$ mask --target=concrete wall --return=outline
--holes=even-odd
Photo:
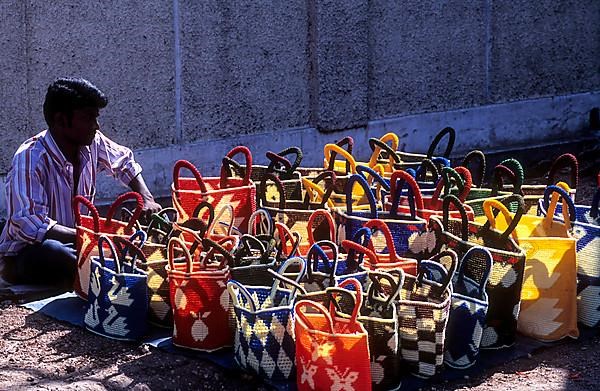
[[[0,0],[0,40],[1,90],[0,130],[4,141],[0,147],[0,174],[8,170],[12,155],[21,141],[45,128],[41,108],[46,86],[56,77],[73,74],[88,78],[106,92],[111,101],[101,116],[102,129],[110,137],[133,148],[144,163],[146,179],[157,193],[167,193],[172,161],[180,157],[195,161],[205,174],[216,174],[218,158],[236,143],[247,143],[260,161],[266,150],[301,143],[311,164],[317,164],[322,156],[322,142],[333,141],[348,133],[357,139],[357,156],[362,159],[368,152],[365,139],[391,131],[398,133],[406,150],[424,151],[437,131],[447,125],[458,127],[458,153],[472,148],[499,149],[535,142],[545,143],[584,134],[591,108],[600,106],[600,2],[594,0],[476,1],[291,0],[286,2],[117,0],[91,1],[58,0],[53,2]],[[107,197],[119,189],[110,188]]]

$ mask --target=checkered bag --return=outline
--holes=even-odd
[[[181,239],[174,237],[169,240],[168,248],[169,254],[168,277],[170,288],[170,300],[173,307],[174,328],[172,341],[174,345],[195,350],[212,351],[232,345],[232,333],[228,326],[228,314],[230,302],[225,283],[230,279],[230,272],[227,264],[228,258],[224,256],[219,257],[215,256],[215,250],[209,239],[203,239],[203,247],[206,252],[200,252],[198,260],[194,260],[186,245]],[[181,257],[185,259],[183,263],[176,261]]]
[[[357,320],[362,303],[362,295],[359,282],[353,279],[345,280],[344,285],[351,285],[355,290],[355,295],[348,290],[337,288],[329,288],[327,293],[346,296],[355,303],[350,317],[337,315],[332,302],[328,311],[322,304],[307,300],[299,300],[294,307],[295,321],[294,327],[296,340],[296,356],[297,372],[296,383],[299,391],[319,389],[342,390],[371,390],[371,380],[370,359],[367,329]]]
[[[118,236],[127,239],[135,232],[134,228],[140,215],[144,205],[141,195],[135,192],[129,192],[119,196],[113,203],[108,210],[106,218],[102,218],[93,204],[83,196],[79,195],[75,196],[73,200],[73,208],[75,216],[76,227],[77,271],[78,275],[74,283],[74,292],[83,299],[87,299],[90,277],[91,257],[99,255],[97,245],[100,235],[103,234],[111,238]],[[127,223],[113,219],[115,214],[123,204],[128,201],[135,201],[136,205],[133,215]],[[81,205],[85,206],[92,215],[81,215]]]
[[[404,282],[404,273],[400,271],[400,278],[398,282],[392,275],[385,272],[369,272],[370,284],[366,295],[366,299],[361,308],[358,320],[364,325],[369,337],[369,349],[370,353],[372,385],[373,390],[385,390],[398,389],[401,384],[399,375],[401,371],[398,319],[394,302],[398,297]]]
[[[412,234],[422,231],[426,228],[426,221],[418,217],[415,210],[412,210],[410,215],[403,215],[399,214],[393,209],[388,212],[381,211],[367,182],[362,176],[357,174],[350,177],[346,187],[346,192],[349,200],[353,190],[354,185],[357,184],[362,188],[366,197],[365,205],[368,205],[367,209],[353,210],[353,203],[348,201],[345,209],[337,208],[334,213],[338,234],[337,243],[341,243],[345,239],[354,237],[357,231],[363,227],[367,222],[373,219],[381,219],[388,227],[394,240],[395,247],[399,254],[404,255],[408,247],[408,239]]]
[[[148,308],[147,287],[147,275],[135,266],[135,257],[145,257],[139,248],[126,240],[119,237],[114,237],[115,241],[120,240],[124,246],[117,250],[109,238],[104,235],[100,235],[98,241],[98,256],[92,257],[87,298],[87,308],[84,318],[84,323],[87,329],[100,335],[113,339],[135,341],[144,336],[147,328],[147,312]],[[104,252],[105,244],[110,250],[112,257],[106,258]]]
[[[410,238],[411,250],[415,257],[423,259],[446,248],[454,250],[462,260],[468,250],[476,246],[483,246],[492,253],[493,263],[491,273],[486,289],[489,300],[489,307],[480,348],[495,349],[512,346],[515,340],[526,254],[510,236],[515,227],[518,220],[503,232],[492,229],[489,224],[480,224],[468,221],[465,213],[461,220],[447,218],[449,214],[445,212],[441,220],[436,216],[432,216],[429,222],[429,229]],[[444,211],[447,211],[452,201],[457,210],[461,210],[461,202],[453,195],[449,195],[444,198]]]
[[[451,299],[452,291],[451,282],[456,266],[457,260],[456,253],[447,250],[438,254],[434,259],[451,258],[450,270],[446,271],[443,267],[438,268],[444,272],[441,284],[426,278],[426,264],[431,261],[421,261],[417,277],[405,274],[399,297],[395,302],[398,318],[400,353],[402,359],[412,374],[418,377],[425,378],[432,377],[442,369],[444,358],[444,343],[446,327],[451,306]]]
[[[600,175],[598,186],[591,206],[575,205],[575,211],[576,219],[572,223],[573,228],[572,232],[577,241],[576,247],[577,255],[577,301],[578,321],[588,327],[600,327],[600,218],[599,214],[600,194]],[[538,212],[545,217],[548,211],[549,200],[544,198],[539,200]],[[562,219],[562,207],[559,203],[556,208],[554,219]],[[568,185],[560,182],[558,185],[568,191]]]
[[[489,304],[488,297],[485,291],[492,265],[492,256],[489,251],[482,247],[474,247],[469,249],[461,261],[453,282],[452,305],[446,331],[444,362],[446,366],[459,369],[467,368],[475,364],[478,355]]]
[[[178,211],[180,221],[184,221],[194,216],[193,212],[199,203],[205,201],[212,205],[215,210],[220,210],[225,205],[231,205],[233,209],[235,226],[243,229],[248,226],[248,219],[256,209],[256,187],[250,179],[251,169],[246,170],[245,178],[236,178],[227,175],[227,159],[222,164],[220,177],[203,178],[197,168],[190,162],[180,159],[175,165],[173,171],[172,197],[173,205]],[[252,163],[252,157],[250,151],[245,146],[238,146],[229,151],[226,157],[232,158],[240,153],[244,156],[249,167]],[[181,177],[180,172],[184,167],[193,173],[193,177]]]
[[[243,369],[272,380],[288,380],[295,376],[295,345],[292,312],[297,288],[287,289],[280,288],[280,279],[276,278],[271,287],[246,286],[234,280],[228,282],[228,290],[233,303],[236,319],[236,326],[234,348],[234,356],[238,365]],[[275,274],[284,274],[287,268],[293,265],[300,268],[300,277],[304,274],[304,260],[296,257],[286,261]]]

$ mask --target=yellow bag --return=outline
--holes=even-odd
[[[552,193],[548,216],[544,217],[523,214],[513,232],[513,237],[526,253],[526,259],[521,296],[521,305],[517,328],[520,333],[544,341],[553,341],[568,337],[578,338],[579,334],[577,326],[577,287],[576,240],[571,234],[570,216],[574,216],[574,207],[572,201],[564,191],[554,186],[550,186],[545,190]],[[515,214],[511,213],[505,205],[497,200],[491,199],[484,202],[484,211],[492,226],[502,230],[512,223]],[[559,198],[562,198],[565,217],[564,222],[552,218]],[[505,199],[505,204],[519,200],[520,206],[524,208],[523,198],[519,196],[511,196]],[[495,218],[491,208],[499,209],[501,213]],[[569,217],[567,210],[573,212]]]

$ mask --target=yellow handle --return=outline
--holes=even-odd
[[[487,218],[490,223],[490,228],[495,228],[496,224],[496,219],[493,213],[493,208],[498,209],[502,213],[506,220],[508,226],[510,226],[513,218],[510,212],[506,206],[496,199],[486,199],[483,203],[483,210]],[[514,240],[518,242],[518,238],[517,229],[514,229],[511,234]]]
[[[308,193],[310,198],[310,202],[322,202],[325,194],[325,190],[317,184],[313,182],[306,178],[301,178],[304,187]],[[327,201],[328,206],[332,208],[336,206],[330,197]],[[317,197],[321,198],[317,200]]]
[[[395,151],[398,149],[399,139],[397,135],[393,132],[389,132],[381,137],[380,140],[381,142],[386,143],[391,142],[391,149]],[[374,168],[378,162],[377,160],[381,151],[381,147],[376,146],[370,159],[368,165],[370,168]],[[394,163],[393,159],[390,155],[389,160],[389,166],[392,172],[393,171]]]
[[[552,224],[554,214],[559,197],[559,194],[553,193],[550,200],[544,223],[548,225]],[[564,223],[567,230],[571,230],[571,223],[569,213],[569,209],[566,200],[562,200],[562,211]],[[571,190],[570,186],[565,182],[561,181],[555,185],[566,191],[567,194],[570,194]]]
[[[324,148],[324,166],[326,169],[329,165],[329,160],[332,152],[335,152],[345,158],[349,162],[352,174],[356,174],[356,162],[353,156],[347,151],[338,145],[334,144],[326,144]]]

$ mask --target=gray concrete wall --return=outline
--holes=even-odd
[[[168,193],[169,170],[178,155],[201,163],[203,173],[216,173],[218,159],[229,147],[243,141],[253,148],[259,162],[270,144],[280,146],[302,143],[311,162],[319,162],[323,141],[333,141],[348,133],[357,139],[357,157],[367,154],[366,137],[396,131],[406,149],[423,152],[436,132],[447,125],[457,125],[459,152],[474,147],[503,149],[534,142],[546,143],[583,134],[590,108],[600,106],[600,2],[593,0],[544,0],[539,2],[492,0],[473,1],[293,0],[284,2],[115,0],[95,1],[58,0],[53,2],[0,0],[0,40],[1,90],[0,130],[4,141],[0,147],[0,174],[8,170],[12,155],[21,141],[45,128],[41,108],[46,87],[56,76],[79,75],[91,80],[107,93],[111,101],[100,117],[103,131],[115,140],[132,147],[144,162],[146,179],[157,192]]]

